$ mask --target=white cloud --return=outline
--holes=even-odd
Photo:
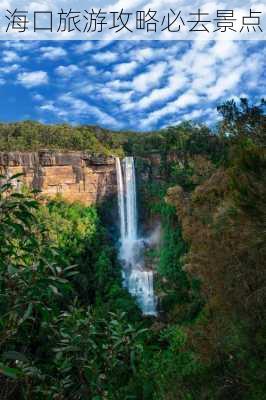
[[[158,86],[159,86],[160,82],[160,80],[163,76],[167,68],[167,64],[163,62],[156,64],[149,67],[147,72],[142,73],[134,77],[132,84],[133,88],[138,92],[145,92],[153,87]]]
[[[78,54],[83,54],[91,51],[92,50],[99,50],[108,47],[112,42],[112,40],[93,41],[91,40],[92,41],[86,40],[88,41],[84,41],[74,47],[74,51]]]
[[[115,66],[114,71],[115,74],[119,76],[126,76],[131,74],[135,71],[138,66],[138,64],[136,61],[132,61],[127,63],[122,63]]]
[[[132,82],[123,80],[121,80],[115,79],[117,80],[112,80],[106,83],[105,86],[106,86],[113,89],[117,90],[126,89],[131,89],[132,87]]]
[[[168,114],[172,114],[176,113],[176,114],[186,107],[189,106],[199,103],[200,99],[193,91],[189,91],[184,93],[175,100],[168,103],[163,107],[162,108],[157,110],[150,113],[147,118],[142,121],[141,124],[143,128],[146,128],[155,124],[162,118],[168,115]]]
[[[3,42],[4,47],[10,49],[18,51],[23,51],[25,52],[29,50],[32,50],[39,47],[39,43],[41,43],[37,40],[32,41],[18,40],[8,40]],[[2,3],[2,7],[4,7]]]
[[[42,111],[46,112],[50,112],[54,114],[59,117],[64,119],[67,118],[68,114],[69,113],[65,110],[57,106],[56,106],[54,101],[48,101],[44,103],[38,108]]]
[[[192,120],[197,119],[203,116],[204,115],[208,114],[210,111],[210,109],[206,110],[202,109],[197,109],[189,113],[184,114],[182,117],[183,120]]]
[[[76,46],[75,45],[75,50],[77,54],[81,54],[91,51],[93,48],[93,42],[91,41],[84,41],[86,42],[82,42],[82,44],[80,44]]]
[[[7,65],[3,67],[0,68],[0,73],[7,74],[17,71],[20,67],[18,64],[13,64],[11,65]]]
[[[41,47],[40,50],[42,54],[42,57],[49,60],[57,60],[55,59],[63,58],[67,56],[67,54],[66,50],[61,47],[47,46],[45,47]]]
[[[133,91],[123,91],[125,92],[117,91],[113,91],[115,90],[108,88],[110,87],[105,87],[100,90],[100,93],[104,98],[110,100],[108,101],[113,101],[118,102],[122,104],[129,102],[133,94]]]
[[[137,101],[130,104],[126,104],[125,107],[127,110],[132,109],[136,109],[143,110],[147,109],[156,103],[160,102],[164,102],[168,99],[172,97],[178,90],[183,89],[186,85],[188,81],[186,77],[181,75],[173,75],[169,77],[166,85],[161,87],[162,88],[157,88],[153,90],[146,96]]]
[[[214,59],[218,58],[224,60],[228,58],[231,58],[239,54],[239,47],[236,42],[232,41],[217,41],[211,49],[210,52]]]
[[[72,65],[62,66],[58,66],[56,69],[56,73],[64,78],[70,78],[76,75],[80,70],[78,66],[71,64]]]
[[[188,106],[198,103],[199,97],[193,91],[189,91],[184,93],[170,106],[170,108],[174,107],[172,106],[182,109]]]
[[[93,55],[93,59],[97,62],[102,63],[112,63],[116,61],[118,57],[118,54],[110,51],[105,51],[107,52],[100,52]]]
[[[187,113],[182,114],[184,115],[180,115],[178,119],[172,118],[169,119],[169,122],[162,128],[166,128],[170,125],[176,125],[181,123],[184,121],[190,121],[188,120],[194,121],[194,122],[203,117],[205,118],[205,121],[210,119],[214,115],[216,110],[209,108],[205,109],[195,109],[194,111]]]
[[[91,75],[97,75],[98,72],[95,66],[91,65],[86,67],[87,72]]]
[[[140,62],[148,61],[149,60],[153,58],[154,58],[154,51],[152,48],[148,47],[147,48],[143,48],[138,50],[133,50],[131,54],[134,58]]]
[[[30,88],[38,86],[47,84],[48,82],[48,76],[47,72],[43,71],[35,71],[31,72],[23,72],[19,74],[17,78],[19,83],[26,87],[26,88]]]
[[[6,63],[12,63],[16,62],[23,61],[27,58],[25,57],[21,57],[15,52],[11,50],[5,50],[3,51],[2,60]]]
[[[38,101],[43,101],[44,100],[44,96],[40,94],[37,93],[33,95],[33,98],[34,100],[40,102]]]
[[[243,73],[244,72],[243,68],[240,68],[233,71],[228,75],[221,76],[218,80],[215,85],[209,88],[207,92],[208,98],[210,101],[216,100],[223,96],[226,92],[231,91],[236,88],[240,81]]]
[[[86,118],[90,115],[97,118],[99,124],[117,128],[122,125],[116,119],[100,109],[96,106],[88,104],[86,101],[78,98],[69,93],[65,94],[59,98],[59,101],[69,106],[71,110],[71,113],[74,113],[76,117],[79,116],[85,116]]]
[[[168,41],[168,46],[154,47],[147,47],[136,49],[136,48],[131,50],[129,54],[131,59],[134,60],[138,61],[139,63],[143,63],[147,64],[148,63],[156,61],[154,60],[160,61],[158,60],[165,61],[171,59],[176,56],[176,55],[184,45],[183,42],[177,42],[179,43],[174,42],[169,43]]]
[[[60,101],[66,103],[70,106],[71,106],[71,109],[80,114],[81,114],[87,111],[88,109],[88,103],[85,101],[81,99],[76,98],[69,93],[60,96]]]
[[[49,111],[56,112],[57,110],[57,108],[55,107],[53,102],[48,102],[40,106],[40,109],[44,111]]]

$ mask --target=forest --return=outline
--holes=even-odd
[[[117,156],[132,155],[136,160],[136,170],[141,169],[147,155],[160,154],[160,181],[138,182],[139,200],[142,209],[141,222],[159,220],[162,228],[160,246],[145,255],[155,267],[155,290],[159,299],[160,309],[157,317],[144,317],[134,299],[124,288],[117,251],[116,239],[112,237],[105,217],[107,204],[88,206],[77,203],[66,203],[61,198],[43,199],[40,193],[25,188],[17,194],[11,183],[20,176],[1,177],[0,196],[0,400],[264,400],[266,391],[266,273],[265,269],[266,249],[266,129],[265,100],[253,106],[244,98],[237,103],[231,100],[217,107],[220,117],[216,127],[186,122],[157,131],[143,133],[115,132],[92,126],[45,125],[31,121],[0,125],[0,151],[36,151],[40,149],[79,150],[91,153]]]

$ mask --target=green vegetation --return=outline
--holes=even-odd
[[[26,121],[10,124],[0,124],[0,151],[13,151],[17,150],[24,151],[37,151],[41,149],[51,149],[89,151],[96,154],[110,155],[111,150],[119,155],[122,151],[121,143],[116,135],[112,135],[110,131],[95,127],[86,126],[72,127],[68,125],[44,125],[40,123],[32,121]]]
[[[156,266],[156,287],[160,300],[161,315],[156,319],[143,319],[134,301],[123,289],[114,244],[110,241],[101,216],[105,211],[76,204],[67,204],[59,200],[43,202],[36,193],[13,193],[12,178],[0,186],[0,398],[4,400],[55,400],[243,400],[264,400],[266,390],[265,329],[266,285],[265,262],[266,180],[265,169],[266,163],[264,102],[254,108],[243,99],[238,107],[234,102],[228,102],[218,108],[222,119],[215,134],[206,127],[190,123],[147,134],[115,133],[88,127],[49,127],[31,122],[0,126],[0,150],[51,148],[87,150],[105,154],[133,154],[137,157],[138,189],[143,212],[141,218],[144,225],[160,221],[162,232],[160,247],[146,255]],[[149,161],[154,155],[160,160],[154,164]]]
[[[121,287],[119,268],[116,262],[114,250],[107,241],[105,231],[99,220],[96,208],[86,208],[78,204],[69,205],[55,201],[43,206],[37,199],[11,191],[12,179],[1,187],[0,208],[0,227],[1,243],[0,254],[1,314],[0,327],[1,361],[0,367],[1,377],[0,399],[23,398],[27,399],[68,398],[96,398],[106,392],[111,399],[114,391],[118,391],[118,384],[126,386],[120,389],[119,398],[125,398],[127,391],[127,382],[131,377],[142,350],[139,342],[143,332],[137,325],[131,326],[130,321],[139,320],[139,313],[133,301]],[[125,318],[124,309],[129,309],[131,318]]]

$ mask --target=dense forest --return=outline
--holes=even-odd
[[[266,274],[265,270],[266,248],[266,122],[264,101],[254,107],[242,98],[239,103],[230,100],[218,107],[221,118],[215,129],[190,122],[149,133],[114,132],[91,126],[44,125],[30,121],[0,125],[0,151],[51,149],[78,150],[108,155],[134,155],[139,171],[148,155],[160,154],[159,181],[139,182],[139,200],[144,211],[143,221],[161,220],[161,235],[160,246],[144,255],[156,268],[156,291],[159,301],[159,317],[143,317],[136,303],[123,287],[116,245],[110,234],[103,205],[86,207],[78,203],[68,204],[59,199],[49,200],[25,188],[18,194],[12,188],[12,180],[19,177],[2,178],[0,190],[0,400],[67,400],[264,400],[266,391],[266,361],[265,357],[266,335]]]

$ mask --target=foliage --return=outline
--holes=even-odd
[[[245,110],[238,110],[236,104],[228,103],[222,109],[231,123],[230,127],[232,134],[230,148],[226,164],[216,170],[188,195],[179,187],[169,190],[167,200],[175,206],[182,226],[183,237],[189,245],[189,251],[185,258],[185,269],[191,276],[200,279],[202,292],[205,302],[201,315],[189,329],[189,337],[201,360],[214,371],[219,371],[217,377],[211,375],[216,388],[211,398],[262,399],[265,388],[265,358],[262,353],[265,342],[265,309],[266,301],[265,292],[266,276],[263,266],[266,254],[265,241],[265,157],[264,138],[258,134],[265,119],[258,109],[250,109],[244,102]],[[251,376],[256,369],[256,377]],[[229,129],[225,118],[224,125]]]
[[[181,400],[196,399],[200,388],[196,388],[197,380],[197,376],[200,372],[201,366],[196,357],[195,353],[187,348],[187,333],[181,328],[173,324],[173,325],[168,328],[163,330],[159,338],[159,341],[162,347],[160,351],[154,354],[153,365],[153,374],[157,378],[155,382],[156,388],[155,393],[156,391],[155,400],[175,399],[177,394]],[[192,381],[196,387],[193,390]]]
[[[160,211],[162,216],[163,232],[162,243],[159,252],[159,260],[157,269],[158,273],[157,280],[158,291],[160,292],[162,310],[167,313],[168,319],[180,323],[194,319],[200,308],[200,294],[197,281],[188,279],[187,273],[183,269],[183,258],[187,252],[187,246],[182,237],[181,229],[175,214],[175,208],[164,203],[163,210]]]
[[[121,286],[119,271],[113,263],[115,259],[112,248],[105,237],[105,231],[100,222],[95,208],[87,208],[77,204],[69,205],[55,200],[45,205],[30,196],[12,192],[12,181],[16,175],[1,186],[0,215],[1,262],[0,267],[0,333],[1,355],[0,374],[1,386],[0,399],[71,398],[86,399],[89,393],[100,398],[110,398],[124,399],[127,394],[126,383],[131,376],[142,350],[139,338],[145,332],[136,326],[132,326],[121,310],[125,303],[132,312],[131,319],[138,319],[139,314],[137,308]],[[120,386],[122,375],[125,387],[117,392],[118,378]],[[117,374],[113,384],[109,382],[116,369]],[[103,384],[107,380],[109,387]]]
[[[260,103],[254,106],[249,104],[247,98],[241,98],[239,105],[232,99],[217,107],[218,111],[223,116],[220,126],[220,134],[229,138],[231,143],[235,143],[241,141],[242,143],[248,140],[252,141],[255,144],[265,146],[266,142],[265,129],[266,129],[265,112],[265,101],[263,98]]]
[[[91,126],[83,126],[73,127],[66,124],[60,125],[44,125],[40,123],[32,121],[21,122],[8,124],[0,124],[0,151],[13,151],[17,150],[24,151],[28,150],[32,151],[36,151],[40,149],[80,150],[90,151],[95,154],[99,154],[110,155],[110,148],[115,153],[122,154],[121,144],[116,135],[111,135],[111,131],[106,130]]]
[[[265,151],[265,102],[252,107],[244,98],[238,104],[231,100],[217,108],[222,117],[217,133],[206,127],[188,122],[156,132],[135,134],[128,132],[113,132],[93,127],[46,126],[32,122],[0,125],[0,150],[37,150],[42,147],[81,150],[107,154],[133,154],[137,156],[138,188],[142,225],[147,231],[160,222],[162,235],[155,251],[147,251],[146,257],[156,266],[156,289],[160,299],[160,315],[156,320],[142,318],[134,301],[123,289],[115,248],[102,221],[103,212],[94,207],[65,203],[59,200],[41,201],[36,193],[15,193],[13,183],[19,176],[6,180],[3,176],[0,188],[0,398],[4,400],[22,399],[117,400],[225,400],[263,400],[266,389],[265,331],[266,279],[264,266],[266,254],[265,241],[266,156]]]

